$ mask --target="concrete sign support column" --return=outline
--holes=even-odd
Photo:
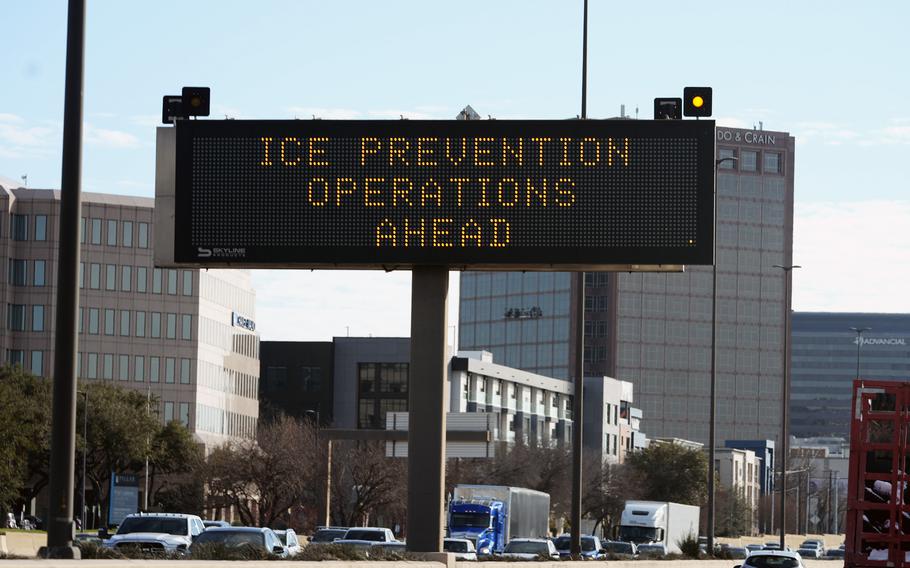
[[[442,538],[444,495],[446,415],[446,353],[448,270],[444,267],[415,267],[412,273],[411,342],[409,380],[408,485],[407,550],[419,552],[442,552]]]

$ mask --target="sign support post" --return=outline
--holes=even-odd
[[[446,413],[446,351],[448,282],[449,276],[446,267],[416,267],[412,272],[411,337],[410,351],[409,398],[407,538],[408,550],[418,552],[441,552],[444,502]]]

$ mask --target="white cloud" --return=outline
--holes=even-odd
[[[54,125],[34,126],[29,126],[24,118],[11,114],[0,114],[0,157],[11,159],[21,159],[35,157],[46,157],[53,154],[60,143],[60,128]]]
[[[910,201],[890,201],[883,200],[839,203],[795,203],[793,263],[804,266],[795,272],[793,287],[793,309],[804,311],[910,312],[910,297],[905,293],[910,279],[910,241],[904,235],[906,227],[910,226]]]
[[[326,341],[335,336],[383,336],[406,337],[410,334],[411,273],[407,271],[386,272],[378,271],[351,271],[257,270],[252,273],[257,296],[256,316],[257,326],[264,340],[289,340]],[[458,275],[452,272],[449,291],[449,339],[451,344],[454,335],[451,327],[457,324]]]
[[[25,121],[20,116],[12,114],[6,113],[0,113],[0,122],[17,123],[21,123]]]
[[[339,108],[311,107],[291,107],[287,109],[289,113],[300,119],[309,119],[313,118],[341,120],[350,120],[362,118],[361,112],[353,109]]]
[[[721,127],[740,128],[742,129],[751,128],[752,125],[746,121],[742,119],[734,117],[716,117],[716,122],[717,126]]]
[[[95,127],[89,123],[84,123],[84,139],[86,143],[109,148],[115,148],[128,149],[140,147],[139,139],[133,135],[122,131]]]
[[[136,125],[148,128],[160,126],[162,125],[160,114],[149,114],[147,115],[134,115],[129,118],[130,122]]]

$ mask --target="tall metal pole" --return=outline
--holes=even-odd
[[[82,469],[81,492],[81,513],[80,517],[82,530],[86,530],[86,476],[87,470],[86,466],[87,460],[87,435],[88,413],[88,391],[81,391],[84,397],[83,430],[84,441],[82,455]]]
[[[862,334],[867,331],[872,329],[868,327],[851,327],[850,330],[854,331],[857,335],[856,342],[857,346],[856,367],[856,374],[855,378],[858,379],[860,378],[860,361],[861,347],[863,342],[862,338]]]
[[[782,270],[785,278],[785,323],[783,369],[782,393],[781,400],[781,435],[780,466],[781,489],[780,500],[780,543],[781,549],[786,549],[785,541],[786,529],[786,491],[787,483],[786,476],[789,451],[788,414],[789,405],[790,375],[790,347],[791,325],[791,282],[792,270],[796,268],[802,268],[798,265],[773,265]]]
[[[572,492],[571,515],[570,551],[573,556],[581,555],[581,521],[582,501],[581,497],[582,477],[583,409],[584,367],[585,272],[576,272],[576,286],[577,290],[576,307],[577,317],[576,326],[575,367],[576,371],[573,401],[572,454]],[[587,42],[588,0],[584,0],[583,19],[582,80],[581,119],[586,119],[587,59]]]
[[[444,267],[417,267],[412,272],[411,330],[408,404],[409,418],[408,450],[407,547],[410,552],[442,552],[442,546],[446,429],[445,396],[446,376],[448,270]]]
[[[49,484],[49,514],[47,546],[38,551],[41,556],[49,558],[80,558],[79,549],[73,546],[73,523],[76,399],[76,377],[78,293],[77,281],[80,251],[79,224],[81,205],[80,192],[84,59],[85,0],[68,0],[67,39],[60,217],[55,333],[51,445]]]
[[[714,222],[712,274],[711,356],[710,369],[708,467],[707,547],[708,555],[713,556],[715,529],[715,511],[716,481],[715,477],[716,421],[716,337],[717,323],[716,319],[717,285],[717,240],[718,210],[717,171],[722,162],[737,160],[733,156],[715,160],[714,185]]]

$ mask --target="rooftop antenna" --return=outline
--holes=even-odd
[[[761,121],[759,121],[759,130],[762,130],[763,132],[763,122]]]
[[[636,121],[639,117],[639,108],[640,107],[636,106],[635,111],[635,115]]]
[[[625,111],[625,105],[623,104],[621,104],[620,118],[626,118]]]
[[[24,184],[24,187],[27,188],[28,186],[28,176],[29,175],[25,174],[21,176],[21,178]]]

